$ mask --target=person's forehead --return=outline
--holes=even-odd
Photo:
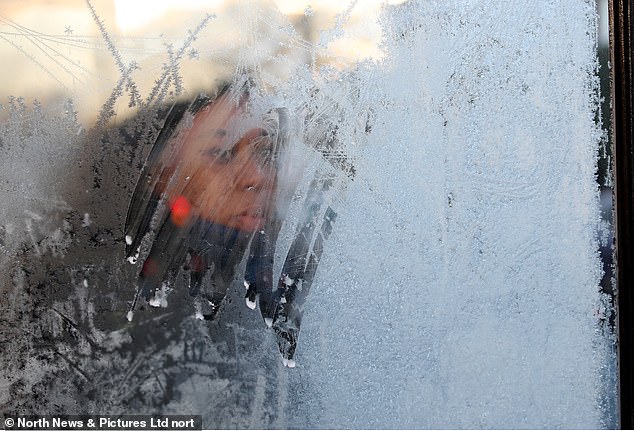
[[[219,98],[203,107],[199,111],[194,114],[194,125],[202,126],[207,125],[221,125],[228,122],[233,119],[234,121],[240,117],[242,113],[241,107],[226,97],[219,97]]]
[[[262,121],[260,121],[230,100],[223,98],[219,100],[217,100],[203,108],[194,115],[192,130],[197,137],[225,137],[236,139],[248,133],[254,129],[262,129]]]

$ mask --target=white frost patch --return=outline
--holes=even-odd
[[[87,227],[91,225],[92,223],[92,221],[90,219],[89,213],[85,213],[84,216],[82,223],[82,227]]]
[[[149,305],[153,307],[160,307],[167,308],[168,304],[167,299],[168,288],[166,284],[162,284],[161,289],[157,290],[153,298],[149,301]]]
[[[140,246],[137,250],[135,255],[133,256],[128,257],[127,261],[132,264],[136,264],[140,251]],[[126,237],[126,242],[129,237],[127,235]]]
[[[284,281],[283,281],[286,286],[291,286],[294,282],[294,280],[290,278],[286,273],[284,276]]]
[[[204,316],[201,309],[201,305],[198,301],[196,302],[195,303],[195,311],[194,315],[195,319],[200,320],[204,320]],[[211,305],[211,301],[207,301],[210,303]]]
[[[333,419],[343,428],[376,427],[364,412],[371,411],[385,428],[535,428],[601,427],[607,410],[599,397],[612,398],[608,374],[615,359],[600,363],[609,353],[610,340],[602,340],[597,319],[589,314],[599,299],[597,288],[601,268],[595,243],[599,207],[596,179],[597,128],[593,118],[595,95],[594,9],[586,3],[556,0],[548,10],[517,2],[512,13],[499,15],[490,2],[445,2],[411,1],[391,11],[383,22],[386,62],[384,70],[360,71],[360,87],[376,120],[358,159],[358,175],[347,190],[339,221],[320,264],[320,285],[325,291],[311,307],[314,315],[342,316],[337,322],[320,323],[306,317],[304,331],[317,331],[327,342],[303,344],[311,372],[307,379],[322,399],[324,424]],[[375,312],[396,323],[388,333],[376,323],[360,317]],[[345,301],[354,297],[384,298],[386,285],[399,307],[385,307],[385,301]],[[360,396],[349,388],[361,379],[379,390]],[[377,348],[358,333],[389,343],[390,348]],[[313,405],[315,395],[300,394],[297,405]],[[404,376],[401,368],[416,362]],[[384,142],[399,142],[398,151]],[[404,257],[403,244],[411,248]],[[392,365],[367,367],[367,363]],[[451,46],[450,54],[439,47]],[[415,280],[417,293],[410,295]],[[530,29],[538,21],[539,31]]]
[[[246,300],[246,304],[249,309],[254,310],[256,307],[256,303],[255,301],[251,301],[247,296]],[[250,287],[250,283],[249,282],[245,280],[244,282],[244,286],[247,291],[248,291]]]
[[[127,235],[125,237],[125,241],[127,245],[131,245],[132,244],[132,240],[131,236]]]
[[[131,322],[133,319],[134,314],[132,310],[131,310],[127,313],[126,317],[129,322]]]
[[[282,358],[282,359],[284,366],[285,366],[289,368],[293,368],[297,365],[296,364],[295,360],[291,359]]]
[[[87,279],[84,279],[83,282],[83,286],[87,288],[88,287],[88,283]]]
[[[273,322],[272,318],[264,318],[264,321],[267,327],[270,328],[272,327]]]
[[[287,302],[285,297],[284,296],[280,299],[280,303],[285,304]]]

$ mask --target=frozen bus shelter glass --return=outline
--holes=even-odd
[[[600,118],[598,5],[591,1],[540,1],[509,5],[502,1],[271,1],[57,2],[8,2],[0,17],[0,49],[4,60],[0,122],[0,287],[3,298],[0,315],[0,412],[7,414],[202,414],[204,428],[610,428],[618,423],[611,284],[600,257],[610,255],[611,227],[602,217],[601,190],[609,196],[609,175],[602,167],[606,137]]]

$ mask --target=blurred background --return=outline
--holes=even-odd
[[[121,76],[126,73],[134,80],[141,98],[148,97],[156,79],[166,67],[177,64],[185,93],[207,88],[216,80],[230,77],[237,67],[254,67],[271,82],[287,79],[291,71],[301,64],[314,68],[325,65],[340,69],[365,60],[381,60],[381,30],[377,21],[382,7],[400,3],[404,0],[342,2],[335,0],[302,1],[292,0],[253,1],[219,0],[94,0],[90,3],[80,0],[3,0],[0,10],[0,55],[5,65],[0,71],[1,103],[6,103],[8,96],[23,97],[28,106],[35,99],[45,106],[57,106],[71,96],[83,124],[93,121],[100,107],[113,93]],[[126,105],[116,107],[118,119],[127,115]]]

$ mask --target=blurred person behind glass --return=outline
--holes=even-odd
[[[156,224],[158,228],[139,276],[139,294],[155,306],[155,295],[165,281],[172,285],[181,269],[188,274],[189,294],[197,298],[197,314],[207,320],[214,319],[236,274],[236,269],[246,254],[247,260],[244,281],[247,305],[253,309],[258,301],[263,320],[276,331],[279,348],[286,362],[291,360],[295,351],[303,304],[322,252],[323,241],[330,233],[336,215],[329,207],[316,241],[312,242],[319,206],[309,208],[307,222],[300,228],[286,260],[279,284],[273,285],[273,262],[277,237],[295,185],[286,178],[280,183],[280,172],[288,172],[282,164],[287,163],[288,143],[290,135],[288,113],[285,108],[273,108],[260,112],[251,105],[248,86],[238,89],[225,85],[215,98],[200,95],[192,104],[181,103],[173,106],[147,160],[133,196],[126,222],[126,253],[133,260],[145,235]]]

